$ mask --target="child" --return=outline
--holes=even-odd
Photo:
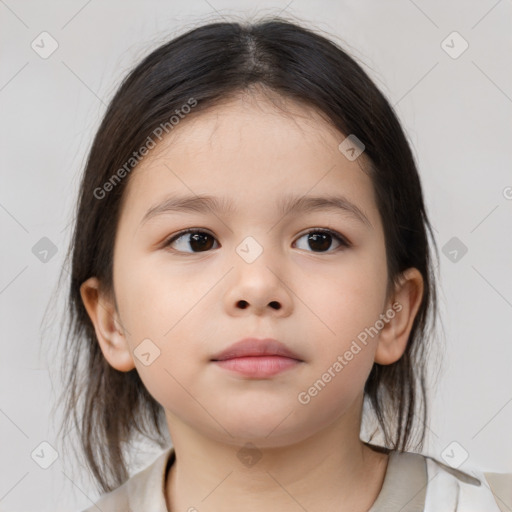
[[[424,367],[437,312],[435,285],[428,232],[434,243],[413,155],[393,109],[359,65],[332,41],[281,18],[250,24],[214,23],[194,29],[155,50],[130,73],[111,102],[93,143],[82,181],[72,251],[68,361],[67,421],[77,425],[87,462],[104,495],[89,511],[333,511],[509,511],[512,475],[468,473],[421,454],[427,418]],[[125,457],[136,433],[155,438],[163,452],[146,469],[129,478]],[[360,440],[363,418],[377,420],[382,444]]]

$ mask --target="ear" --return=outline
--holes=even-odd
[[[132,370],[135,366],[127,340],[121,329],[121,324],[117,310],[114,301],[110,298],[101,293],[100,281],[96,277],[92,277],[83,282],[80,288],[81,297],[88,314],[93,324],[100,347],[104,356],[112,367],[120,371],[125,372]]]
[[[417,268],[410,268],[403,272],[401,281],[395,288],[394,293],[391,294],[391,299],[388,303],[388,311],[395,311],[394,317],[387,322],[380,333],[377,349],[375,355],[375,362],[382,365],[388,365],[397,361],[403,354],[406,348],[412,326],[422,300],[424,283],[423,277]],[[385,315],[390,318],[389,314]]]

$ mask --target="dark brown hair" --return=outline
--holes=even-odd
[[[365,144],[364,165],[372,180],[379,212],[383,221],[390,290],[405,269],[415,267],[421,272],[425,285],[421,305],[414,321],[405,353],[396,363],[385,366],[374,364],[365,386],[365,399],[370,405],[387,448],[408,450],[419,424],[419,448],[423,444],[427,414],[425,355],[430,342],[429,318],[435,327],[437,303],[429,233],[435,243],[424,203],[420,181],[413,155],[393,108],[358,63],[336,44],[318,33],[282,18],[266,18],[253,23],[225,22],[210,23],[191,30],[159,47],[142,60],[125,78],[110,103],[92,144],[81,181],[73,234],[69,249],[71,281],[68,300],[68,321],[64,348],[64,429],[77,428],[81,449],[101,491],[111,491],[129,478],[123,444],[129,445],[136,433],[152,439],[162,447],[166,444],[163,408],[147,391],[136,370],[120,372],[109,365],[102,353],[80,295],[80,285],[91,276],[98,277],[104,291],[115,299],[113,287],[113,248],[123,194],[129,178],[129,173],[98,199],[98,192],[161,125],[192,98],[198,103],[188,115],[192,116],[254,86],[314,108],[344,135],[354,134]]]

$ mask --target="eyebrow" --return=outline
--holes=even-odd
[[[337,195],[317,196],[299,196],[287,195],[278,200],[278,214],[283,217],[293,214],[321,211],[343,212],[373,229],[372,225],[368,218],[360,208],[345,197]],[[233,214],[236,210],[233,203],[226,198],[220,198],[208,195],[187,195],[183,196],[172,196],[148,209],[139,224],[144,224],[150,219],[162,214],[173,213],[183,213],[187,212],[204,214],[208,213]]]

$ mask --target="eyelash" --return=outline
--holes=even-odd
[[[320,252],[310,251],[306,251],[315,254],[333,253],[338,252],[341,247],[348,248],[352,245],[346,238],[337,232],[326,228],[314,228],[302,234],[298,239],[299,239],[311,233],[320,233],[330,235],[340,243],[341,246],[331,251]],[[174,242],[185,235],[199,233],[208,235],[214,238],[216,238],[207,231],[197,228],[190,228],[177,233],[164,242],[163,247],[168,248]],[[180,254],[201,254],[201,252],[210,252],[208,251],[188,252],[169,249],[173,252]]]

